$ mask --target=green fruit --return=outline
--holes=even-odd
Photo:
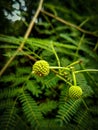
[[[82,89],[78,86],[71,86],[69,89],[69,96],[70,98],[74,98],[77,99],[81,97],[83,92],[82,93]]]
[[[40,60],[36,62],[35,63],[33,66],[33,73],[34,73],[39,76],[47,76],[48,75],[50,71],[48,62],[44,60]]]

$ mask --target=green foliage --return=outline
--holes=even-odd
[[[36,127],[41,125],[41,121],[43,118],[41,113],[39,109],[38,108],[37,104],[36,103],[30,96],[31,95],[27,95],[29,94],[23,92],[22,96],[21,94],[19,98],[22,104],[22,106],[24,113],[26,116],[28,122],[30,122],[30,123],[33,127],[37,126]]]
[[[79,10],[80,5],[83,5],[83,2],[79,0],[77,3],[73,0],[65,1],[53,0],[51,1],[44,1],[43,8],[51,13],[55,16],[59,16],[62,20],[67,20],[69,24],[74,23],[78,27],[82,27],[88,31],[92,31],[90,34],[84,33],[77,29],[73,27],[56,20],[56,17],[53,18],[41,12],[41,13],[38,17],[34,27],[31,32],[30,37],[26,39],[23,49],[18,52],[14,60],[10,64],[3,75],[0,78],[0,129],[5,130],[33,130],[31,129],[38,130],[44,129],[49,130],[54,129],[61,130],[65,129],[72,130],[87,130],[85,129],[93,130],[97,130],[98,110],[98,71],[98,49],[97,36],[91,34],[98,34],[97,26],[95,28],[96,22],[92,24],[93,19],[89,13],[91,5],[90,3],[87,9],[84,6],[84,10]],[[35,12],[35,7],[37,7],[37,2],[34,3],[34,9],[30,0],[28,0],[28,4],[26,0],[25,2],[28,10],[24,12],[21,7],[21,2],[20,7],[21,13],[25,13],[28,14],[21,17],[25,17],[26,21],[19,20],[11,23],[6,32],[0,34],[0,51],[1,53],[0,58],[1,62],[0,64],[1,70],[6,63],[13,55],[19,47],[24,40],[22,36],[21,31],[23,34],[24,30],[23,24],[27,24],[28,27],[28,23],[32,16],[31,11]],[[43,77],[37,75],[32,72],[32,68],[34,63],[39,60],[46,60],[49,64],[50,73]],[[69,89],[72,85],[76,86],[80,86],[83,92],[81,98],[77,99],[70,99],[69,93]],[[91,71],[91,69],[95,69],[96,72]],[[95,14],[94,19],[97,17]],[[17,3],[20,1],[14,1]],[[82,15],[80,14],[83,11]],[[92,28],[92,25],[95,27]],[[85,9],[87,12],[86,14]],[[20,29],[23,28],[23,30]]]
[[[16,108],[12,105],[12,108],[10,105],[9,109],[8,107],[1,117],[0,121],[1,125],[0,124],[0,129],[2,129],[7,130],[5,129],[9,130],[13,128],[13,130],[16,124],[16,114],[17,116],[16,112],[17,112]]]
[[[77,123],[75,130],[76,128],[76,130],[81,129],[79,130],[90,128],[91,127],[90,122],[91,124],[91,119],[90,121],[91,118],[88,112],[88,110],[83,111],[85,110],[81,110],[80,112],[79,110],[79,114],[78,112],[76,118],[75,116],[75,120]]]
[[[69,100],[69,101],[60,106],[57,117],[57,119],[58,117],[60,121],[64,121],[66,125],[70,120],[73,115],[74,117],[75,112],[76,114],[77,109],[79,109],[80,104],[80,100],[72,101],[74,100]]]

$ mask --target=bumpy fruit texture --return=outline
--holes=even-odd
[[[69,89],[69,97],[72,98],[77,99],[81,97],[83,92],[82,93],[82,89],[78,86],[71,86]]]
[[[47,76],[49,74],[49,70],[50,71],[48,62],[47,62],[44,60],[40,60],[36,62],[35,63],[33,66],[33,73],[34,73],[39,76]]]

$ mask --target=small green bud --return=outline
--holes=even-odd
[[[33,66],[33,73],[34,73],[39,76],[47,76],[48,75],[50,71],[48,62],[44,60],[39,60],[38,62],[37,60]]]
[[[82,89],[78,86],[71,86],[69,89],[69,96],[70,98],[74,98],[77,99],[81,97],[83,92],[82,93]]]

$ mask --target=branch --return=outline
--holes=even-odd
[[[60,18],[60,17],[54,15],[44,10],[41,10],[42,13],[47,15],[61,22],[62,23],[63,23],[76,29],[86,34],[92,35],[93,36],[98,37],[98,35],[83,29],[76,25],[65,20]]]
[[[24,46],[26,40],[30,34],[31,31],[34,25],[35,21],[39,14],[41,10],[43,2],[43,0],[40,0],[39,5],[35,14],[31,21],[27,30],[24,36],[24,40],[23,41],[19,47],[13,55],[4,66],[1,70],[0,72],[0,76],[2,76],[2,75],[8,67],[10,64],[14,59],[18,53],[18,52],[22,50]]]
[[[37,59],[30,55],[25,52],[26,51],[21,50],[21,52],[31,60],[36,62],[37,60]]]

